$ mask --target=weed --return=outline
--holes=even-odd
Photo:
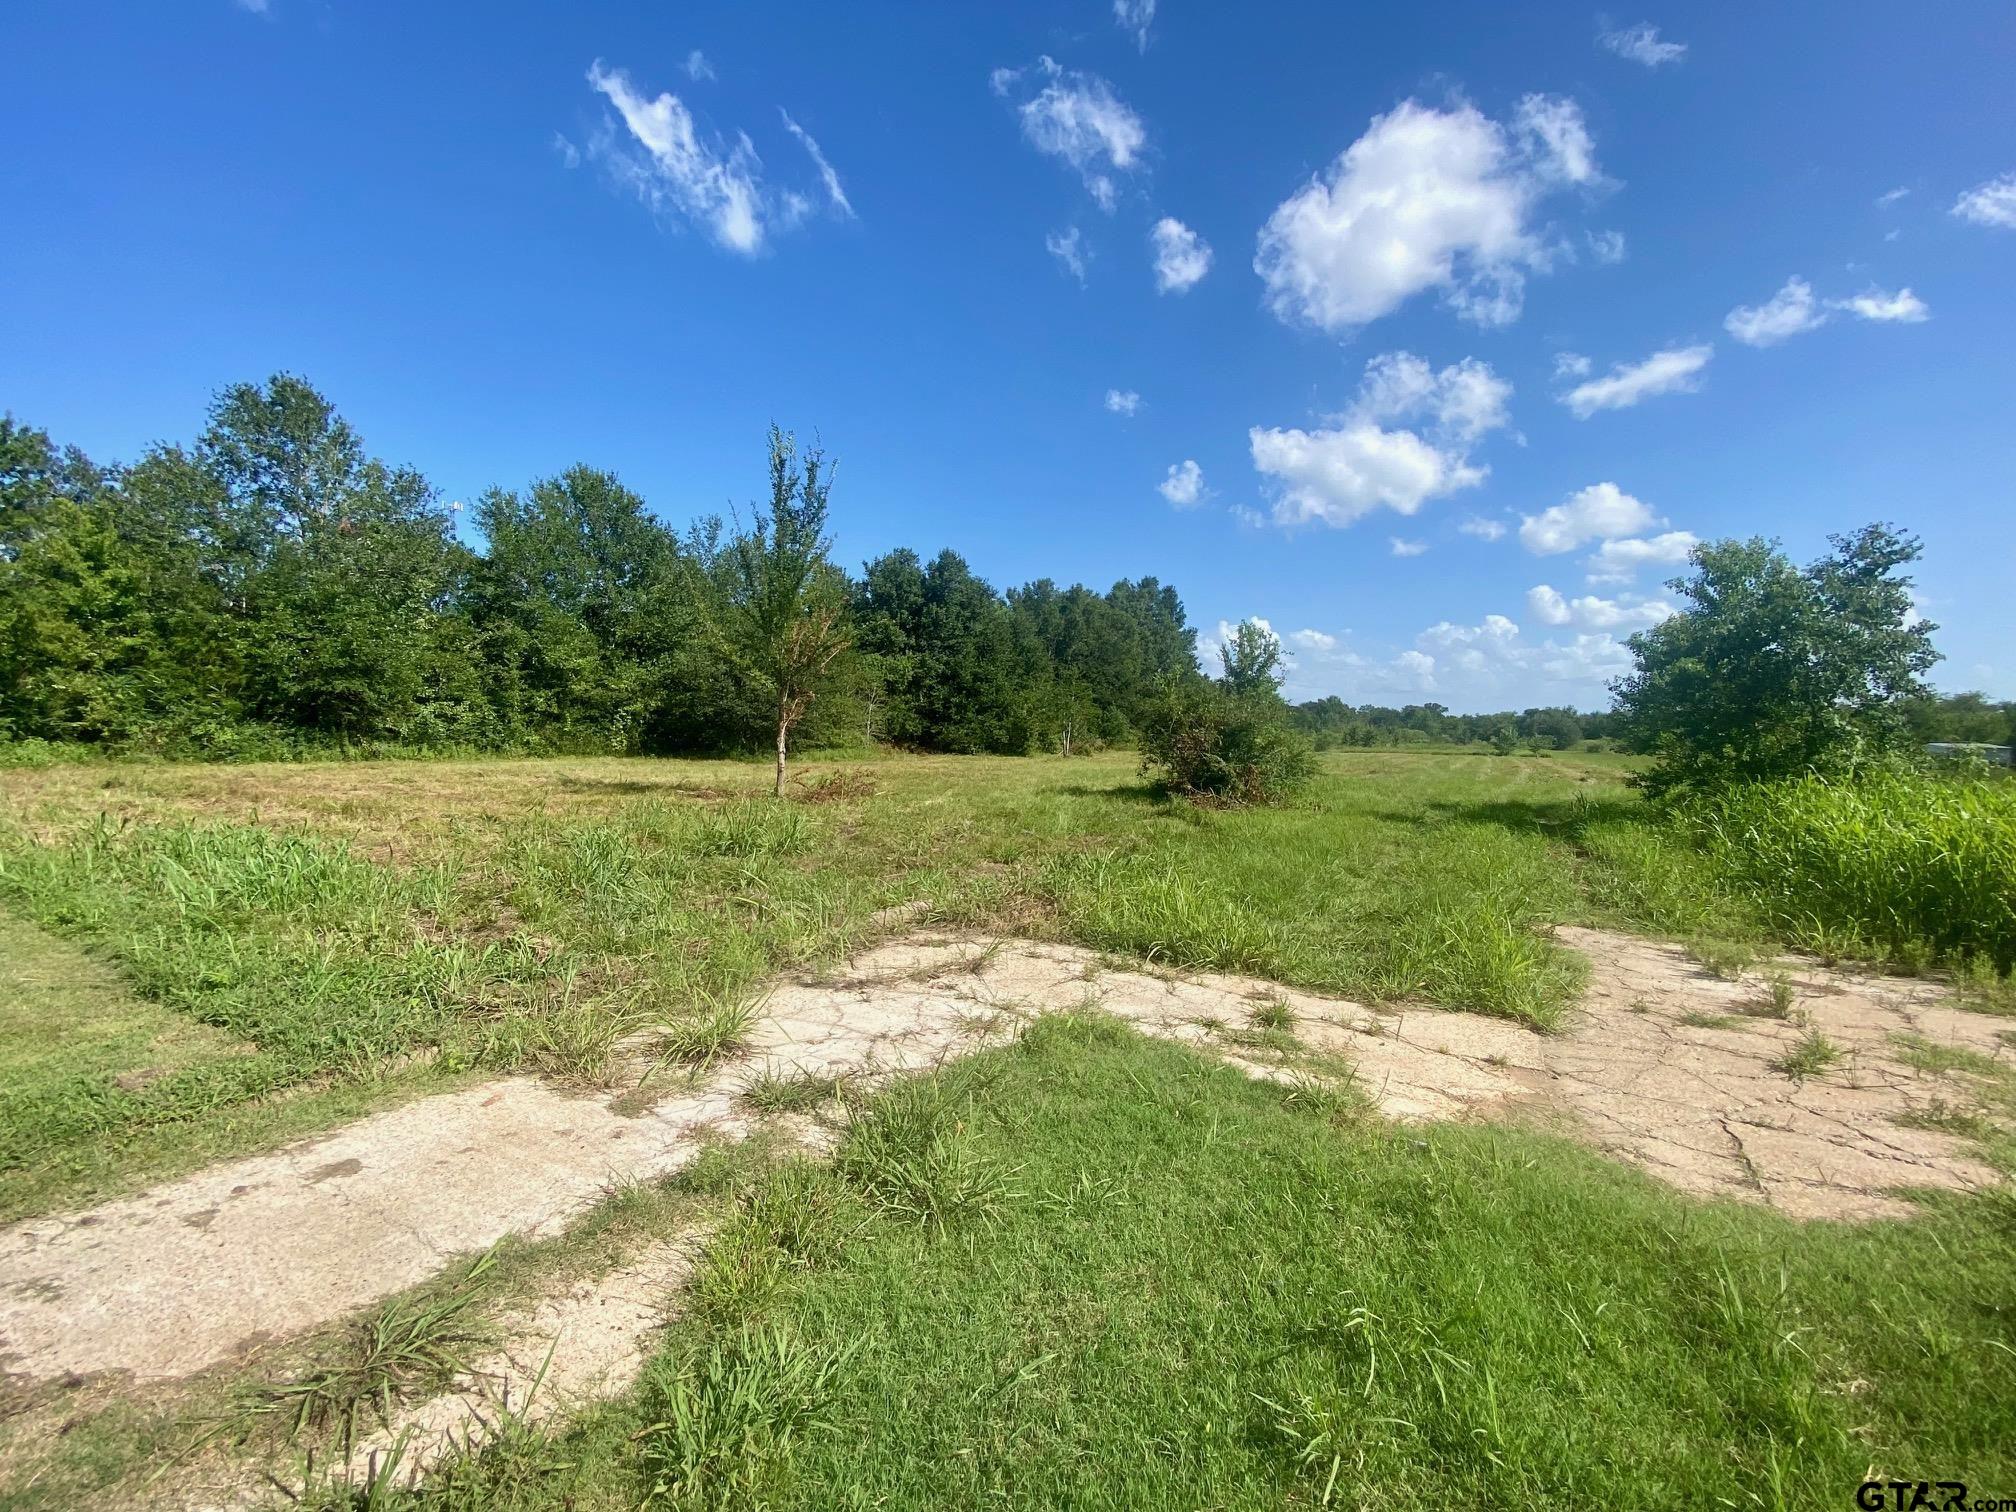
[[[1011,1171],[975,1150],[967,1125],[971,1103],[962,1078],[943,1072],[897,1082],[858,1114],[835,1163],[840,1174],[891,1213],[940,1229],[964,1221],[992,1222],[1015,1195]]]
[[[745,1050],[759,1005],[750,997],[710,1001],[688,1016],[660,1027],[654,1035],[661,1062],[701,1068]]]
[[[1292,1032],[1297,1017],[1286,1000],[1277,996],[1254,1007],[1249,1014],[1249,1021],[1257,1029],[1287,1033]]]
[[[824,1423],[837,1378],[847,1362],[847,1353],[819,1350],[777,1326],[751,1325],[687,1358],[656,1367],[646,1392],[653,1419],[638,1435],[650,1500],[676,1507],[727,1508],[761,1505],[783,1485],[802,1439]]]
[[[1899,1126],[1946,1133],[1977,1140],[1989,1138],[1995,1133],[1994,1126],[1977,1113],[1936,1097],[1923,1107],[1907,1112],[1894,1120]]]
[[[1771,1068],[1795,1080],[1801,1080],[1822,1074],[1842,1058],[1843,1052],[1819,1031],[1810,1028],[1791,1049],[1770,1063]]]
[[[804,1112],[845,1102],[852,1086],[846,1078],[813,1072],[777,1073],[766,1069],[743,1088],[742,1099],[754,1110],[767,1116]]]
[[[1739,1015],[1716,1014],[1698,1010],[1691,1010],[1679,1016],[1677,1023],[1690,1027],[1713,1029],[1723,1029],[1742,1026],[1743,1017]]]
[[[1895,1033],[1889,1037],[1900,1061],[1928,1074],[1938,1075],[1959,1072],[1997,1082],[2013,1075],[2011,1068],[1993,1057],[1965,1047],[1936,1042],[1915,1034]]]
[[[497,1260],[494,1248],[471,1264],[452,1287],[438,1295],[394,1298],[357,1323],[341,1342],[339,1360],[263,1390],[249,1410],[251,1417],[272,1415],[282,1421],[290,1439],[305,1430],[333,1431],[347,1453],[361,1412],[372,1408],[382,1421],[389,1421],[396,1401],[446,1382],[465,1366],[470,1347],[488,1339],[488,1331],[467,1315],[482,1294],[483,1282]]]

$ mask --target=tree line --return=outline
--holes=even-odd
[[[772,430],[770,500],[742,516],[667,526],[613,473],[581,465],[520,488],[493,487],[472,504],[477,548],[459,539],[454,511],[420,473],[374,458],[330,402],[300,377],[223,389],[193,445],[158,444],[130,466],[103,466],[10,417],[0,420],[0,736],[226,758],[349,748],[493,751],[719,753],[793,742],[844,746],[874,740],[945,752],[1074,751],[1131,739],[1150,699],[1165,681],[1198,677],[1195,636],[1176,591],[1148,576],[1099,591],[1042,580],[999,594],[953,552],[890,551],[852,578],[831,563],[824,521],[832,474],[821,455]]]
[[[1397,747],[1428,744],[1461,745],[1484,743],[1566,750],[1592,739],[1605,739],[1614,733],[1612,716],[1604,712],[1580,712],[1568,706],[1531,707],[1524,710],[1458,715],[1437,702],[1395,708],[1375,704],[1352,705],[1333,695],[1292,705],[1291,724],[1310,738],[1317,749]]]

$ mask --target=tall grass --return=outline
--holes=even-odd
[[[1928,775],[1883,771],[1840,782],[1819,778],[1746,785],[1695,800],[1675,816],[1731,881],[1751,892],[1766,918],[1800,943],[1836,954],[1873,956],[1905,964],[1986,961],[2005,976],[2016,966],[2016,783],[1993,777]]]

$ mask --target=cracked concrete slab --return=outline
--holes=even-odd
[[[1252,1075],[1281,1079],[1306,1073],[1236,1032],[1262,1003],[1286,1006],[1300,1046],[1352,1067],[1355,1082],[1386,1116],[1406,1120],[1483,1118],[1514,1106],[1546,1109],[1595,1146],[1691,1193],[1763,1202],[1798,1217],[1875,1218],[1909,1214],[1899,1188],[1974,1189],[1999,1179],[1955,1137],[1897,1122],[1955,1094],[1955,1083],[1899,1061],[1893,1036],[1904,1032],[2013,1061],[1999,1021],[1956,1008],[1938,986],[1799,966],[1791,977],[1799,1011],[1848,1054],[1828,1072],[1798,1082],[1772,1067],[1805,1028],[1753,1014],[1760,985],[1717,980],[1675,947],[1589,929],[1561,929],[1559,938],[1591,959],[1590,991],[1567,1030],[1549,1035],[1472,1013],[1379,1009],[1248,978],[1117,969],[1089,951],[1056,944],[922,934],[873,949],[830,980],[781,983],[767,999],[746,1052],[635,1111],[622,1097],[575,1096],[525,1077],[416,1101],[279,1151],[229,1163],[98,1208],[0,1229],[0,1369],[29,1381],[118,1370],[142,1380],[189,1375],[321,1324],[436,1274],[447,1261],[505,1236],[555,1233],[620,1182],[669,1175],[695,1156],[708,1136],[742,1138],[756,1122],[739,1095],[764,1076],[872,1076],[919,1069],[1013,1035],[1030,1015],[1095,1006],[1151,1035],[1210,1050]],[[1688,1023],[1722,1015],[1733,1025]]]

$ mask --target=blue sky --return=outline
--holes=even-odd
[[[616,470],[674,522],[754,495],[767,422],[818,432],[838,458],[838,551],[850,565],[897,545],[956,548],[996,584],[1156,575],[1180,587],[1196,624],[1263,616],[1295,655],[1291,693],[1475,708],[1601,702],[1625,633],[1661,612],[1661,583],[1691,537],[1771,533],[1804,560],[1833,532],[1887,517],[1925,537],[1919,598],[1940,629],[1939,685],[2016,696],[2016,488],[2016,25],[2007,6],[1702,5],[1600,14],[1578,6],[1203,6],[1181,0],[1043,0],[1014,7],[331,3],[327,0],[16,0],[0,20],[0,122],[6,132],[0,405],[105,459],[193,434],[214,388],[286,368],[321,385],[384,457],[418,466],[452,499],[588,462]]]

